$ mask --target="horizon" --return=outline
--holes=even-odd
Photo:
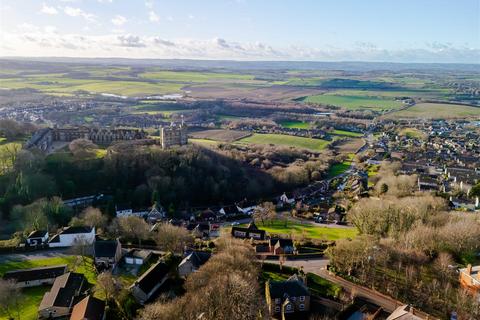
[[[280,4],[271,1],[231,0],[199,4],[194,1],[183,1],[179,3],[168,3],[149,0],[135,3],[119,0],[48,0],[41,2],[26,1],[21,3],[5,0],[0,5],[2,14],[0,36],[2,40],[0,47],[0,57],[101,58],[168,59],[247,61],[351,62],[480,64],[480,11],[479,2],[474,0],[461,0],[461,5],[447,1],[405,1],[401,3],[385,3],[379,0],[360,4],[350,0],[345,0],[335,3],[319,3],[307,0],[301,2],[287,1]]]

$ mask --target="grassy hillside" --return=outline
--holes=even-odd
[[[330,143],[325,140],[293,136],[278,134],[253,134],[253,135],[239,140],[238,143],[261,144],[268,144],[277,145],[288,146],[306,149],[317,151],[323,150]]]

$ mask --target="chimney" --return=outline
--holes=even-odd
[[[472,265],[470,264],[468,264],[466,270],[467,268],[466,273],[467,275],[471,275],[472,269]]]
[[[478,208],[480,207],[480,200],[478,196],[477,195],[475,202],[475,207]]]

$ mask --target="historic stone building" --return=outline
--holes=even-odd
[[[148,138],[146,131],[135,129],[121,129],[99,128],[80,127],[64,128],[53,127],[55,128],[45,128],[37,131],[25,145],[26,148],[37,148],[44,151],[51,151],[52,143],[56,141],[65,142],[70,142],[77,139],[87,139],[97,144],[103,145],[107,145],[113,142],[118,141],[139,140]],[[181,125],[172,125],[160,128],[160,145],[165,149],[175,145],[184,145],[188,143],[186,126],[182,123]]]
[[[161,145],[163,149],[165,149],[175,145],[185,145],[188,143],[187,132],[186,126],[182,123],[181,125],[177,126],[172,124],[168,127],[160,127],[160,135]]]

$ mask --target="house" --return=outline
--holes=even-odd
[[[31,287],[43,285],[49,285],[53,284],[56,278],[66,273],[68,270],[66,265],[60,265],[56,266],[42,267],[37,268],[16,270],[6,272],[3,277],[3,279],[8,280],[14,280],[17,287],[22,288],[27,287]]]
[[[251,222],[248,226],[247,228],[233,226],[232,229],[231,233],[233,237],[238,238],[248,239],[252,238],[256,240],[264,240],[265,238],[265,231],[263,230],[258,229],[254,222]]]
[[[150,267],[145,273],[132,284],[129,289],[131,290],[132,294],[138,303],[145,304],[167,279],[169,270],[167,265],[162,261],[160,261]]]
[[[110,268],[110,267],[114,268],[115,266],[120,260],[122,256],[122,249],[120,241],[118,240],[104,240],[96,241],[94,245],[94,259],[96,267]]]
[[[87,281],[83,275],[78,273],[69,272],[56,278],[50,290],[44,295],[39,307],[38,314],[40,319],[45,319],[63,317],[67,316],[70,314],[75,303],[80,299],[83,292],[87,286]]]
[[[150,211],[146,210],[144,210],[134,211],[131,207],[127,206],[116,206],[116,217],[121,217],[132,216],[143,217],[149,214]]]
[[[178,266],[178,272],[181,277],[185,277],[191,273],[192,273],[198,270],[202,265],[208,261],[211,256],[211,253],[207,252],[198,251],[194,251],[188,255],[182,260]]]
[[[57,234],[50,239],[49,243],[49,247],[69,247],[74,245],[77,243],[82,243],[92,245],[95,241],[95,227],[79,226],[77,227],[67,227],[62,230]]]
[[[153,223],[160,221],[166,218],[166,212],[164,208],[160,205],[157,205],[155,204],[148,213],[147,216],[147,221]]]
[[[403,305],[394,310],[394,312],[390,314],[387,320],[421,320],[425,319],[424,317],[416,314],[415,310],[407,305]]]
[[[284,281],[268,281],[265,285],[265,294],[267,303],[271,316],[280,315],[284,319],[290,315],[299,315],[308,312],[310,309],[310,294],[308,289],[303,280],[298,275],[294,275]]]
[[[219,215],[226,216],[235,216],[239,214],[240,214],[238,207],[235,205],[231,205],[229,206],[225,206],[223,207],[218,211]]]
[[[47,231],[43,230],[35,230],[37,231],[32,231],[28,236],[26,240],[26,245],[31,246],[38,246],[43,245],[48,243],[48,240],[49,236]]]
[[[71,313],[70,320],[105,320],[105,302],[94,297],[89,295],[76,304],[73,308],[72,315]]]
[[[460,277],[460,285],[473,295],[478,297],[480,302],[480,265],[471,267],[473,266],[469,263],[466,268],[459,269]]]
[[[132,249],[125,254],[125,263],[131,265],[142,265],[148,261],[151,257],[152,256],[152,252],[148,250]]]
[[[295,247],[292,240],[290,239],[273,238],[269,240],[269,248],[270,252],[276,255],[283,254],[293,254],[295,250]]]

